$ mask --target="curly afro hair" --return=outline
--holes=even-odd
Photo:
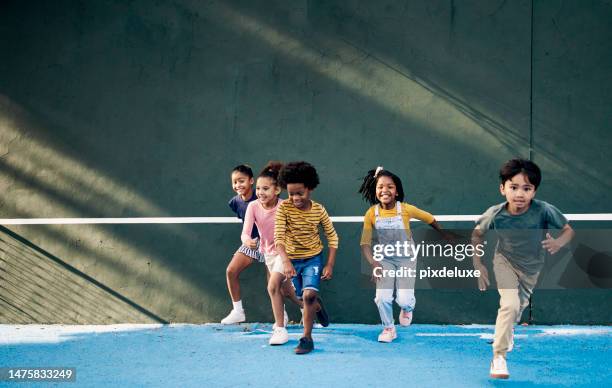
[[[282,167],[279,173],[278,181],[282,188],[286,189],[288,184],[295,183],[302,183],[307,188],[311,190],[316,188],[319,183],[319,178],[316,169],[310,163],[303,161],[296,162],[291,162]]]

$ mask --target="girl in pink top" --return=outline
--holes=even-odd
[[[256,250],[259,242],[259,248],[265,259],[266,266],[268,270],[268,291],[271,297],[273,310],[275,318],[274,332],[284,332],[280,342],[285,343],[288,339],[286,328],[286,314],[283,303],[283,296],[287,297],[301,307],[301,303],[295,295],[295,291],[289,282],[276,281],[285,279],[282,261],[276,251],[274,243],[274,222],[277,208],[282,201],[279,197],[281,189],[277,182],[279,172],[282,164],[276,161],[270,161],[259,174],[256,183],[256,192],[257,200],[249,203],[246,211],[241,238],[243,245]],[[251,237],[254,224],[259,232],[259,241]],[[270,340],[270,344],[282,344],[273,342],[279,342]]]

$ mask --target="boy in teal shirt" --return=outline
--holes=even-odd
[[[506,198],[506,202],[490,207],[478,220],[473,235],[474,243],[481,243],[487,230],[496,230],[499,238],[494,256],[493,267],[500,296],[500,307],[498,311],[495,328],[495,339],[493,345],[493,358],[490,369],[490,376],[494,378],[508,378],[509,374],[506,362],[506,353],[513,348],[513,325],[519,321],[523,311],[527,306],[541,270],[544,264],[544,248],[551,254],[555,254],[573,238],[574,233],[564,215],[554,206],[546,202],[534,199],[538,187],[541,181],[541,173],[539,167],[531,161],[522,159],[512,159],[505,163],[500,169],[500,192]],[[489,284],[488,273],[479,256],[473,256],[474,268],[480,270],[481,275],[478,280],[479,290],[484,291]],[[544,233],[545,229],[561,229],[560,235],[555,239],[548,233]]]

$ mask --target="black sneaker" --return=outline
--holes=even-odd
[[[325,327],[329,326],[330,320],[329,322],[329,317],[326,310],[325,309],[322,301],[320,297],[317,296],[317,300],[320,306],[320,310],[316,312],[316,317],[318,322],[324,327]]]
[[[300,338],[299,342],[296,348],[294,349],[296,354],[305,354],[310,353],[313,349],[314,351],[314,344],[311,338],[303,337],[301,338]]]

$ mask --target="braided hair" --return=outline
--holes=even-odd
[[[380,166],[376,169],[369,170],[364,178],[361,186],[358,192],[361,194],[364,200],[372,205],[379,203],[379,201],[376,197],[376,187],[378,179],[382,176],[386,176],[391,178],[396,186],[397,192],[396,200],[402,202],[404,199],[404,192],[401,180],[398,176],[387,170],[385,170]]]

